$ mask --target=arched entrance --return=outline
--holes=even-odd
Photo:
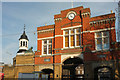
[[[48,80],[52,80],[53,78],[53,70],[51,69],[44,69],[43,68],[42,73],[41,75],[42,79]]]
[[[113,69],[107,66],[102,66],[104,67],[99,67],[95,69],[95,74],[94,72],[95,76],[95,79],[93,80],[113,80],[112,70]]]
[[[84,78],[84,69],[83,60],[78,57],[74,57],[76,58],[70,58],[64,61],[62,67],[62,79],[65,80],[63,79],[72,80],[77,80],[75,79],[83,80]]]

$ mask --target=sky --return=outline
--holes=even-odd
[[[60,11],[63,10],[68,9],[72,7],[71,2],[27,2],[29,1],[23,2],[15,2],[12,0],[11,1],[13,2],[9,2],[6,0],[4,0],[1,6],[1,2],[0,5],[0,10],[2,9],[1,13],[0,14],[0,21],[2,25],[1,29],[0,30],[0,43],[1,41],[0,50],[1,55],[0,58],[0,63],[1,61],[4,62],[6,64],[12,64],[12,60],[16,55],[16,54],[19,49],[19,39],[23,32],[24,26],[25,23],[26,27],[26,33],[29,39],[29,48],[32,47],[33,47],[33,51],[36,51],[37,49],[37,36],[36,31],[37,33],[37,27],[44,26],[45,24],[49,25],[54,24],[54,15],[56,14],[60,14]],[[91,17],[97,16],[105,14],[107,14],[111,13],[111,10],[117,14],[115,10],[116,9],[118,8],[117,4],[119,4],[116,2],[73,2],[73,7],[83,6],[85,8],[90,8],[91,10]]]

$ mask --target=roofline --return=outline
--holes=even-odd
[[[90,18],[94,18],[104,16],[115,14],[116,13],[108,13],[110,14],[107,14],[96,16]]]

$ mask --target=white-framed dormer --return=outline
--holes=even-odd
[[[101,32],[96,32],[95,35],[95,48],[97,51],[104,50],[108,50],[110,47],[109,35],[109,31],[105,31]]]

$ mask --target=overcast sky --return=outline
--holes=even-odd
[[[71,8],[71,2],[2,2],[2,37],[0,34],[0,38],[2,38],[2,47],[0,44],[0,51],[2,51],[2,61],[5,63],[12,63],[12,58],[16,56],[16,54],[19,49],[19,39],[21,35],[23,32],[24,24],[26,24],[26,33],[29,39],[29,49],[32,45],[35,52],[37,49],[37,37],[36,33],[37,27],[42,26],[46,24],[50,25],[53,24],[54,24],[54,15],[56,14],[60,14],[60,11],[63,10]],[[90,8],[91,10],[91,15],[92,17],[101,15],[105,14],[109,14],[112,9],[114,13],[116,8],[117,9],[118,8],[117,4],[119,3],[115,2],[74,2],[74,7],[83,6],[85,8]],[[35,35],[34,33],[35,31]]]

